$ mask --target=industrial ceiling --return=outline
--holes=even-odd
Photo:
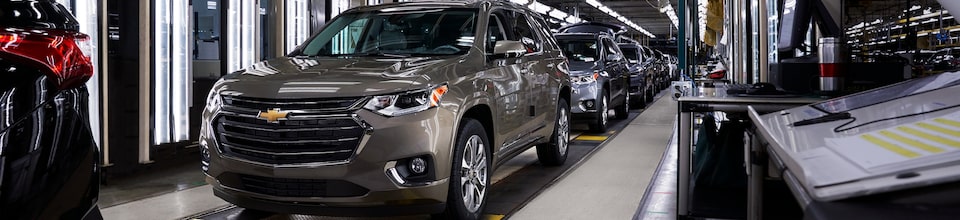
[[[665,13],[661,12],[661,8],[667,8],[667,4],[677,9],[677,0],[598,0],[604,5],[610,8],[648,31],[655,36],[655,39],[667,39],[677,35],[677,29]],[[543,4],[574,14],[574,11],[579,10],[579,17],[585,20],[615,23],[623,25],[616,19],[597,9],[592,7],[583,0],[538,0]],[[635,31],[631,33],[639,33]]]

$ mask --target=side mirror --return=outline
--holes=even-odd
[[[511,58],[523,56],[527,51],[525,46],[519,41],[511,41],[506,40],[502,41],[495,41],[494,51],[493,55],[497,57]]]
[[[622,56],[618,54],[608,54],[606,57],[606,61],[609,62],[618,61],[622,59]]]

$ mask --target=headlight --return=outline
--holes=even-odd
[[[594,72],[593,74],[589,75],[571,76],[571,82],[575,84],[587,84],[591,83],[596,82],[596,80],[599,76],[599,72]]]
[[[219,92],[214,89],[209,92],[206,101],[205,111],[214,111],[219,108],[220,108],[222,100],[220,95]]]
[[[446,93],[448,88],[445,84],[431,89],[408,92],[397,94],[375,96],[367,102],[364,108],[385,116],[399,116],[423,111],[437,106],[442,96]]]

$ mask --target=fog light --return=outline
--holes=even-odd
[[[202,138],[200,142],[199,142],[201,154],[201,168],[203,172],[207,172],[209,168],[210,159],[210,155],[206,140]]]
[[[594,101],[592,100],[588,100],[590,101],[585,101],[585,106],[588,108],[594,108]]]
[[[413,173],[418,175],[420,174],[424,174],[426,171],[426,162],[424,159],[417,157],[418,158],[413,158],[409,163],[409,168]]]

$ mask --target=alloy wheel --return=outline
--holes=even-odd
[[[559,109],[558,121],[557,126],[559,126],[557,132],[557,147],[561,156],[564,156],[567,152],[569,137],[569,129],[570,131],[569,119],[566,109]]]
[[[467,210],[471,212],[477,212],[482,204],[488,184],[487,174],[488,174],[486,153],[484,144],[480,136],[472,134],[466,142],[464,147],[461,164],[460,189],[463,196],[464,205]]]
[[[607,98],[608,97],[604,96],[601,101],[602,104],[598,110],[602,111],[601,112],[601,126],[605,127],[607,125],[608,119],[608,115]]]

